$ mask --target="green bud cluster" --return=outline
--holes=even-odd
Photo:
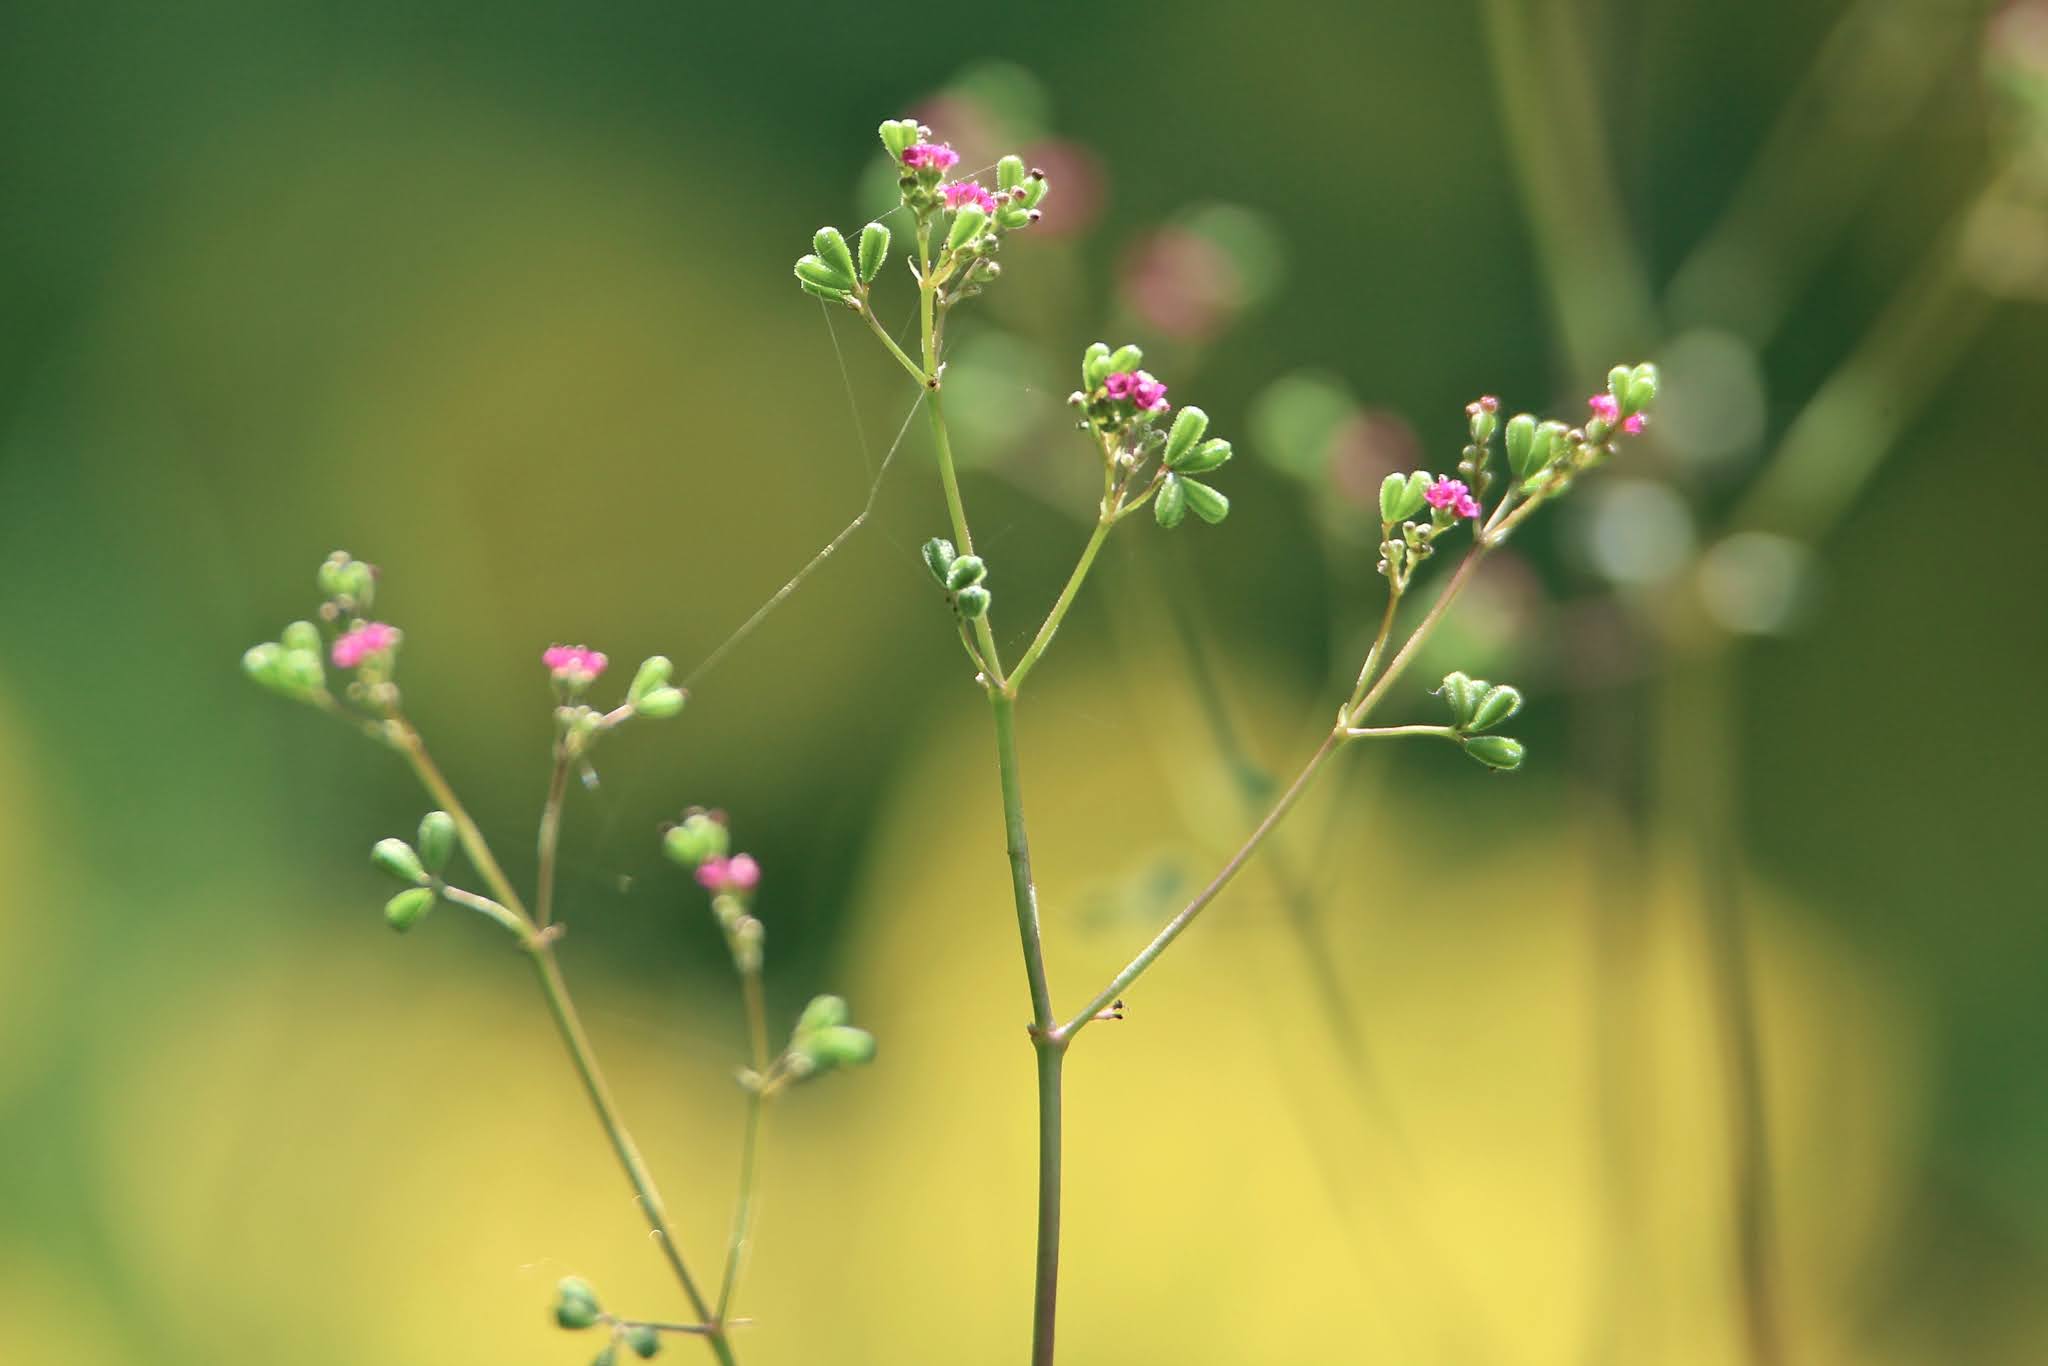
[[[799,284],[806,292],[828,301],[859,307],[854,295],[864,281],[846,241],[838,229],[825,225],[814,234],[814,254],[807,254],[797,261],[794,272]],[[887,231],[883,228],[881,254],[886,257]],[[870,247],[863,241],[863,260]]]
[[[803,1080],[838,1068],[866,1064],[874,1058],[877,1046],[870,1032],[850,1025],[850,1010],[843,998],[833,995],[821,995],[812,999],[803,1010],[781,1061],[779,1069],[794,1080]]]
[[[1468,756],[1490,768],[1503,771],[1517,769],[1524,760],[1524,748],[1520,742],[1508,737],[1484,733],[1517,715],[1523,704],[1522,694],[1511,686],[1472,678],[1460,671],[1446,675],[1437,694],[1443,698],[1451,713],[1456,737]]]
[[[1435,478],[1429,471],[1417,470],[1407,474],[1391,473],[1384,478],[1379,493],[1382,539],[1377,571],[1389,579],[1390,591],[1398,594],[1405,591],[1416,569],[1435,553],[1437,539],[1457,526],[1457,520],[1434,514],[1422,522],[1413,520],[1428,507],[1426,495]]]
[[[244,673],[262,686],[294,700],[314,703],[327,696],[327,690],[321,638],[317,628],[307,621],[297,621],[287,628],[280,641],[261,643],[245,652],[242,663]]]
[[[322,563],[316,575],[316,582],[322,598],[333,610],[323,614],[330,620],[368,615],[374,600],[377,575],[374,566],[355,559],[346,551],[336,550]]]
[[[1228,496],[1194,476],[1211,474],[1229,461],[1234,453],[1230,441],[1208,435],[1209,417],[1203,409],[1192,405],[1182,408],[1162,431],[1164,387],[1142,370],[1144,354],[1135,343],[1114,347],[1098,340],[1083,351],[1080,388],[1070,394],[1069,403],[1080,412],[1079,428],[1096,436],[1112,490],[1103,509],[1110,516],[1151,496],[1156,523],[1169,529],[1181,525],[1190,511],[1207,524],[1221,523],[1231,510]],[[1148,408],[1141,386],[1151,386],[1157,391]]]
[[[985,616],[991,604],[990,592],[983,584],[987,572],[985,563],[979,556],[958,554],[950,541],[934,537],[922,546],[923,559],[933,578],[946,593],[954,610],[962,619],[972,621]]]
[[[705,862],[724,857],[730,852],[730,834],[722,813],[693,808],[685,813],[681,821],[667,829],[663,835],[663,851],[671,860],[692,871]]]
[[[562,1328],[570,1330],[583,1330],[595,1326],[605,1317],[600,1302],[594,1289],[586,1280],[573,1276],[565,1277],[558,1282],[553,1312],[556,1323]]]
[[[677,715],[684,706],[686,695],[680,688],[669,685],[674,666],[668,656],[654,655],[643,661],[628,688],[627,702],[635,714],[653,719],[666,719]]]
[[[1610,370],[1605,396],[1595,396],[1595,413],[1580,428],[1556,419],[1540,420],[1528,412],[1516,415],[1506,426],[1505,446],[1508,465],[1524,497],[1555,497],[1567,491],[1579,475],[1600,465],[1617,453],[1618,442],[1641,428],[1659,392],[1659,373],[1652,363],[1619,365]]]

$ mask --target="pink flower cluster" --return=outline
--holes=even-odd
[[[387,651],[398,643],[399,633],[395,627],[379,622],[364,622],[356,625],[336,640],[331,647],[331,657],[337,668],[354,669],[370,656]]]
[[[1434,508],[1451,510],[1455,516],[1462,518],[1478,518],[1482,507],[1464,482],[1439,476],[1435,482],[1425,493],[1426,501]]]
[[[604,672],[608,664],[608,657],[602,652],[591,650],[584,646],[569,646],[557,644],[543,652],[543,661],[555,679],[578,685],[586,685]]]
[[[760,878],[759,864],[748,854],[740,853],[727,857],[711,858],[698,865],[695,875],[700,885],[714,893],[749,893],[757,886]]]
[[[1129,400],[1143,412],[1163,412],[1170,406],[1166,400],[1167,386],[1143,370],[1133,373],[1121,372],[1110,374],[1104,382],[1105,394],[1112,400]]]
[[[948,209],[958,210],[965,204],[972,204],[991,216],[996,212],[998,202],[994,195],[984,187],[972,181],[956,181],[946,185],[941,189]]]
[[[1611,394],[1601,393],[1589,398],[1588,403],[1593,415],[1611,426],[1619,422],[1621,429],[1630,434],[1638,434],[1643,431],[1646,424],[1644,414],[1633,414],[1624,420],[1620,420],[1619,404]]]
[[[920,142],[906,149],[902,155],[902,164],[907,168],[921,170],[946,170],[958,163],[959,155],[949,145],[924,143]]]

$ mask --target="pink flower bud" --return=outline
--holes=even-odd
[[[396,645],[399,639],[399,632],[392,626],[379,622],[365,622],[357,625],[336,640],[331,648],[331,658],[338,668],[355,669],[368,657],[387,651]]]
[[[602,652],[591,650],[584,646],[569,646],[557,644],[543,652],[543,661],[555,679],[575,687],[587,686],[604,672],[608,664],[608,657]]]

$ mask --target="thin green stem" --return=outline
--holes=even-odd
[[[1100,517],[1071,574],[1029,647],[1009,675],[1006,686],[1014,697],[1025,677],[1050,645],[1066,614],[1074,601],[1114,523],[1113,516]]]
[[[1343,732],[1346,739],[1389,738],[1411,736],[1431,736],[1454,740],[1459,739],[1459,733],[1453,728],[1445,726],[1419,725],[1372,728],[1349,727]]]
[[[529,935],[530,929],[507,908],[495,901],[460,888],[443,885],[437,889],[441,897],[451,902],[479,912],[516,936],[524,943]]]
[[[1347,710],[1357,707],[1371,682],[1394,624],[1403,592],[1395,588],[1390,579],[1388,599],[1377,634],[1372,642],[1347,705]]]
[[[574,1006],[550,942],[536,942],[531,953],[540,986],[575,1069],[611,1145],[634,1190],[646,1222],[697,1317],[706,1323],[705,1338],[721,1366],[734,1366],[736,1358],[721,1324],[687,1267],[654,1180],[619,1113]]]
[[[1036,1051],[1039,1115],[1039,1182],[1032,1355],[1033,1366],[1054,1366],[1060,1243],[1062,1160],[1062,1073],[1065,1050],[1040,1036]]]
[[[1015,729],[1015,698],[996,691],[990,695],[997,745],[998,772],[1004,812],[1006,847],[1012,874],[1012,890],[1033,1010],[1034,1029],[1047,1030],[1054,1021],[1043,954],[1040,921],[1025,821]]]
[[[742,1142],[739,1191],[718,1300],[716,1322],[726,1323],[739,1276],[742,1260],[752,1223],[754,1195],[757,1188],[758,1152],[765,1097],[758,1084],[749,1088]],[[759,969],[741,972],[742,988],[749,1033],[751,1066],[757,1081],[765,1081],[769,1065],[765,1002]]]
[[[873,312],[864,295],[859,301],[859,314],[889,352],[909,374],[922,385],[928,383],[930,376],[895,341]]]
[[[543,929],[551,924],[560,831],[570,766],[570,758],[565,737],[557,739],[554,749],[554,760],[546,799],[542,813],[538,841],[538,867],[535,898],[535,917],[537,925]]]
[[[522,900],[497,861],[481,831],[429,754],[418,731],[404,717],[392,717],[391,734],[422,784],[440,807],[447,812],[455,823],[459,841],[471,862],[483,876],[487,886],[500,903],[517,917],[529,933],[534,927]]]

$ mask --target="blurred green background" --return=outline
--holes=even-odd
[[[1299,763],[1378,606],[1360,497],[1387,467],[1454,464],[1469,398],[1573,412],[1613,360],[1659,359],[1668,397],[1651,443],[1523,537],[1431,660],[1525,683],[1531,765],[1510,781],[1434,750],[1361,753],[1069,1067],[1067,1362],[1708,1363],[1747,1360],[1722,966],[1753,968],[1768,1150],[1768,1267],[1792,1361],[2020,1363],[2048,1359],[2048,882],[2041,870],[2042,497],[2043,217],[2022,93],[2048,62],[2039,27],[1987,25],[1979,3],[1043,5],[932,13],[853,6],[10,4],[0,51],[0,621],[0,1360],[53,1362],[584,1361],[596,1345],[545,1324],[554,1279],[575,1271],[629,1312],[681,1312],[514,953],[448,910],[396,940],[363,852],[424,809],[400,764],[240,677],[239,652],[314,606],[313,567],[337,545],[380,564],[411,712],[520,877],[548,764],[548,642],[699,663],[860,508],[913,397],[867,337],[795,290],[787,272],[815,226],[877,213],[878,121],[914,111],[984,166],[1015,146],[1053,174],[1047,215],[956,329],[957,440],[1005,641],[1024,638],[1082,542],[1090,458],[1060,423],[1081,346],[1129,338],[1239,446],[1224,526],[1121,531],[1025,706],[1022,734],[1058,1000],[1077,1003],[1236,842],[1262,786]],[[654,836],[685,803],[720,805],[762,864],[774,1010],[841,988],[883,1043],[874,1069],[803,1089],[773,1115],[742,1355],[749,1363],[1021,1360],[1028,1295],[1033,1097],[986,722],[914,547],[944,525],[928,447],[910,433],[862,530],[695,686],[685,717],[608,744],[597,789],[573,794],[564,859],[565,966],[697,1261],[712,1264],[732,1192],[741,1022],[715,927]],[[1384,718],[1432,719],[1419,670]]]

